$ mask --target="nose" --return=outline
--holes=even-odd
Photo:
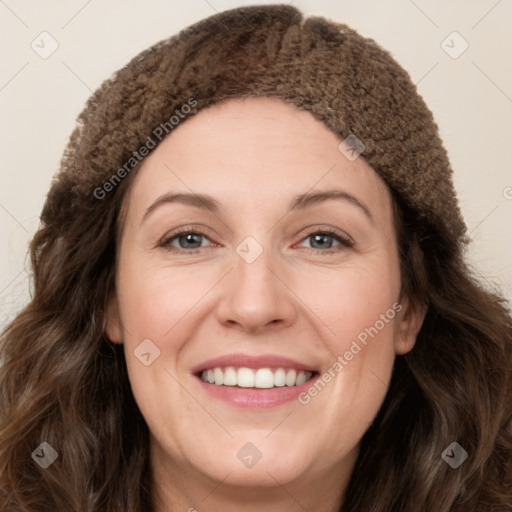
[[[218,320],[222,325],[255,334],[286,327],[293,323],[297,312],[295,303],[296,297],[292,291],[287,285],[285,272],[282,265],[278,265],[277,258],[272,255],[270,250],[265,248],[260,256],[254,261],[250,263],[234,252],[233,257],[233,267],[224,280],[224,288],[222,289],[220,301],[216,311]]]

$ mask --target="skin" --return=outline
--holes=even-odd
[[[114,343],[124,343],[130,382],[137,402],[151,432],[151,463],[159,512],[174,510],[225,511],[338,511],[358,454],[360,440],[376,415],[388,388],[395,356],[411,351],[424,316],[400,294],[400,272],[390,193],[385,184],[362,156],[351,162],[338,148],[341,139],[310,114],[276,98],[233,99],[199,112],[178,126],[146,157],[128,193],[120,247],[116,287],[107,315],[107,334]],[[323,375],[364,329],[374,325],[399,300],[401,309],[307,405],[294,401],[266,410],[237,408],[207,395],[190,369],[211,358],[236,352],[253,355],[274,354],[293,358],[318,368]],[[162,193],[207,193],[221,203],[217,213],[178,203],[163,203],[142,220],[146,210]],[[349,199],[323,201],[303,210],[289,211],[288,204],[296,194],[341,189],[357,198],[368,209],[371,219]],[[248,263],[235,250],[247,236],[253,237],[264,250],[253,263]],[[151,339],[161,354],[147,367],[133,353],[143,339]],[[245,467],[236,454],[248,441],[254,444],[263,456],[253,467]],[[331,228],[354,243],[351,248],[328,236],[322,240],[310,234]],[[204,232],[204,237],[174,237],[166,248],[159,245],[179,228],[189,226],[188,233]]]

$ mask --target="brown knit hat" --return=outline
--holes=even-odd
[[[466,228],[459,209],[452,181],[450,164],[431,113],[418,93],[409,76],[390,55],[371,39],[364,38],[347,26],[318,17],[305,18],[298,9],[284,4],[246,7],[228,10],[205,19],[144,51],[102,85],[89,100],[78,121],[63,158],[60,172],[49,195],[58,195],[59,211],[43,211],[43,221],[65,223],[74,217],[73,210],[80,206],[93,208],[98,199],[93,193],[124,166],[125,172],[116,174],[118,178],[126,175],[126,163],[151,139],[158,143],[154,133],[157,127],[170,125],[169,120],[192,97],[197,103],[193,113],[225,99],[255,96],[270,96],[280,98],[310,112],[343,139],[358,140],[364,144],[363,157],[415,214],[416,218],[453,248],[466,242]],[[111,193],[104,197],[110,201]]]

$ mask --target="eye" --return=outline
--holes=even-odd
[[[311,239],[312,249],[317,253],[330,253],[338,251],[344,248],[350,248],[354,246],[353,242],[335,231],[331,230],[317,230],[309,233],[303,240]],[[338,245],[333,247],[333,241],[337,241]]]
[[[196,229],[192,226],[189,226],[176,231],[162,241],[159,246],[179,254],[193,254],[202,249],[211,247],[208,243],[202,244],[206,240],[210,240],[206,234],[200,230]],[[318,230],[318,229],[307,234],[301,241],[312,239],[312,245],[311,250],[318,254],[322,253],[327,254],[339,251],[345,248],[350,248],[354,246],[352,241],[333,230]],[[333,246],[334,241],[339,244]]]
[[[194,230],[190,226],[174,233],[165,239],[159,244],[160,246],[178,253],[194,253],[198,250],[203,247],[201,238],[209,240],[206,234],[198,230]],[[173,243],[175,242],[179,245],[177,246]]]

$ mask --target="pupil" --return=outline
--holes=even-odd
[[[182,239],[185,239],[185,243],[187,243],[189,242],[193,244],[194,242],[193,237],[198,237],[201,235],[195,234],[189,234],[185,235],[182,235],[180,238],[180,243]],[[199,241],[199,245],[200,247],[200,243]],[[197,245],[197,240],[196,243]]]
[[[315,244],[318,240],[319,239],[323,239],[325,241],[326,238],[330,238],[330,236],[328,235],[314,235]],[[322,245],[325,246],[329,244],[327,244]]]

